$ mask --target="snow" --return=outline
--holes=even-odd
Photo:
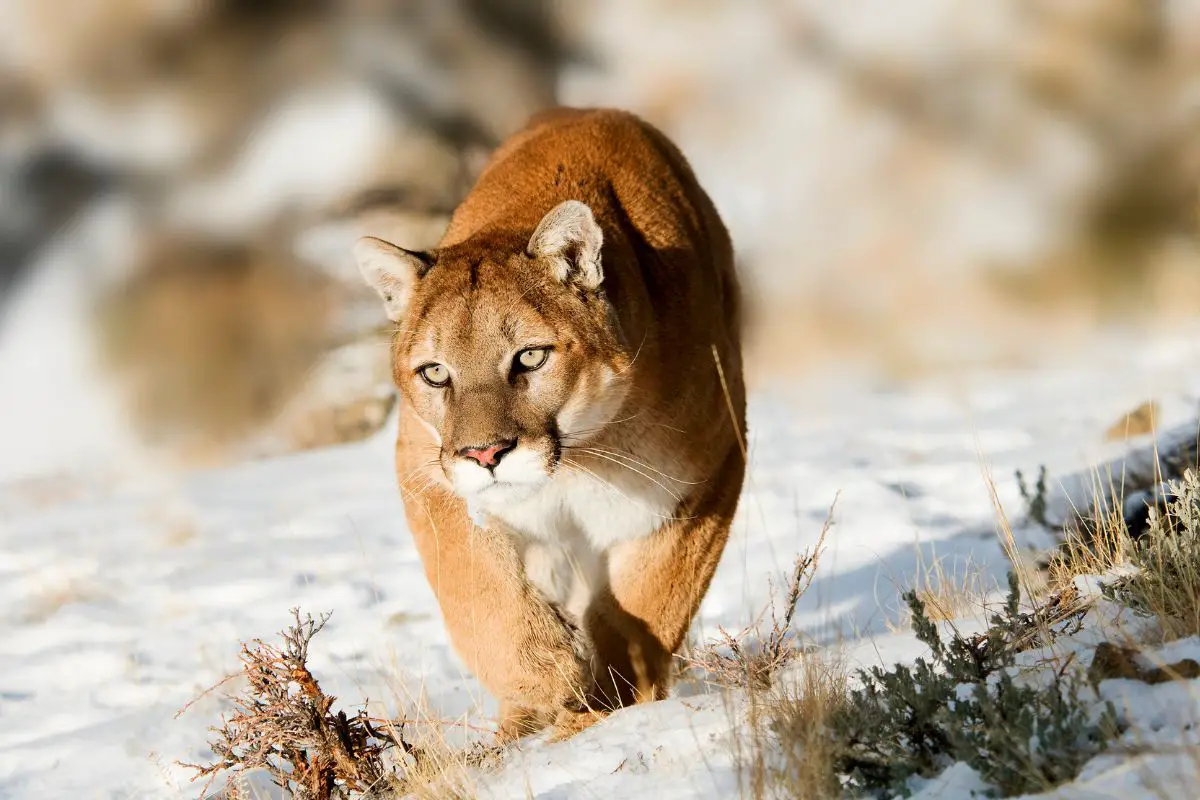
[[[984,797],[988,787],[977,772],[965,764],[959,762],[948,768],[944,772],[932,779],[913,779],[909,784],[913,792],[912,797],[918,800],[939,800],[952,797],[971,797],[973,793]]]
[[[175,762],[204,760],[206,731],[224,707],[219,692],[205,696],[177,720],[176,711],[235,668],[239,640],[270,636],[286,624],[290,607],[335,614],[313,646],[312,667],[326,689],[349,707],[368,699],[381,712],[462,720],[483,728],[495,707],[452,654],[404,522],[391,468],[393,424],[366,442],[144,482],[106,481],[100,469],[5,481],[0,495],[0,720],[0,797],[194,797],[200,789]],[[753,395],[750,414],[751,469],[734,533],[693,632],[697,642],[753,621],[796,553],[812,545],[836,496],[835,525],[817,579],[797,610],[796,628],[812,642],[844,650],[851,666],[909,660],[923,653],[908,631],[892,632],[900,618],[898,594],[937,558],[949,569],[970,559],[998,587],[1006,571],[988,479],[1015,524],[1023,508],[1011,473],[1045,464],[1064,475],[1115,453],[1101,437],[1108,424],[1149,395],[1162,401],[1167,425],[1182,424],[1196,408],[1195,337],[1096,348],[1065,369],[985,372],[900,386],[835,373]],[[480,796],[596,796],[728,797],[738,781],[733,731],[740,700],[688,683],[669,701],[626,710],[567,743],[527,742],[495,772],[476,775]],[[1200,714],[1189,683],[1147,687],[1114,680],[1102,691],[1138,723],[1131,734],[1151,743],[1173,742]],[[1089,779],[1130,768],[1121,792],[1135,798],[1140,773],[1118,757],[1103,756],[1091,764],[1078,785],[1053,797],[1087,797]],[[959,770],[921,788],[921,797],[960,797],[972,781]],[[1155,775],[1187,773],[1176,755],[1146,755]],[[1157,655],[1173,660],[1195,652],[1175,644]]]
[[[300,210],[318,208],[331,197],[347,196],[364,183],[381,161],[395,132],[384,99],[358,85],[321,86],[282,100],[249,139],[235,164],[218,178],[185,190],[176,202],[175,214],[200,228],[224,233],[253,231],[268,222],[281,205]]]
[[[532,796],[541,798],[650,796],[664,799],[735,796],[739,790],[731,721],[740,711],[714,695],[696,698],[673,698],[651,706],[633,707],[617,713],[603,726],[591,728],[570,741],[530,748],[514,756],[497,775],[489,776],[479,787],[482,797],[517,797]]]

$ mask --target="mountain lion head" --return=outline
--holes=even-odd
[[[356,243],[355,255],[365,279],[381,296],[388,315],[397,325],[392,349],[394,378],[408,405],[432,435],[430,465],[436,462],[447,485],[474,509],[486,510],[530,496],[554,477],[572,447],[583,445],[614,420],[628,392],[631,360],[605,292],[600,255],[603,234],[587,204],[567,200],[548,212],[530,236],[501,232],[476,235],[464,242],[428,253],[412,252],[369,236]]]

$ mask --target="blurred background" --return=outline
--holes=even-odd
[[[789,383],[821,369],[855,369],[891,381],[975,366],[1063,358],[1081,341],[1184,324],[1200,310],[1197,189],[1200,185],[1200,3],[1189,0],[838,0],[573,0],[0,0],[0,480],[78,472],[217,463],[353,440],[377,431],[392,410],[385,318],[348,255],[355,237],[370,232],[411,248],[431,247],[493,147],[539,109],[553,104],[624,106],[664,129],[683,148],[730,227],[753,310],[749,364],[755,386]]]

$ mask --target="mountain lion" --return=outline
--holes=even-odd
[[[665,697],[678,649],[721,557],[743,483],[745,430],[738,287],[729,235],[683,156],[661,132],[627,112],[557,108],[537,116],[497,150],[434,250],[419,253],[367,236],[354,247],[359,267],[396,325],[391,355],[402,406],[396,461],[407,519],[456,652],[502,704],[501,741],[553,726],[558,737],[578,731],[612,709]]]

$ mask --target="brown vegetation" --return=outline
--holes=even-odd
[[[809,588],[815,575],[830,527],[836,502],[836,497],[814,546],[798,555],[793,564],[781,614],[773,601],[759,615],[755,622],[734,635],[719,627],[720,637],[709,642],[688,660],[689,665],[714,683],[723,686],[741,686],[753,689],[764,689],[770,686],[775,675],[794,661],[800,653],[790,629],[797,602]],[[769,612],[772,627],[764,635],[759,624]]]
[[[402,731],[387,723],[378,728],[364,710],[353,716],[332,709],[336,698],[324,694],[307,665],[309,643],[329,619],[327,614],[315,622],[310,615],[302,619],[298,610],[292,610],[296,621],[281,635],[284,643],[282,649],[259,640],[243,645],[241,660],[249,688],[234,700],[235,711],[215,732],[211,746],[217,760],[207,765],[188,764],[199,776],[211,779],[221,772],[227,772],[229,795],[239,797],[235,776],[260,768],[298,800],[314,800],[370,796],[398,781],[397,772],[383,760],[392,748],[415,758],[417,750],[403,738]]]

